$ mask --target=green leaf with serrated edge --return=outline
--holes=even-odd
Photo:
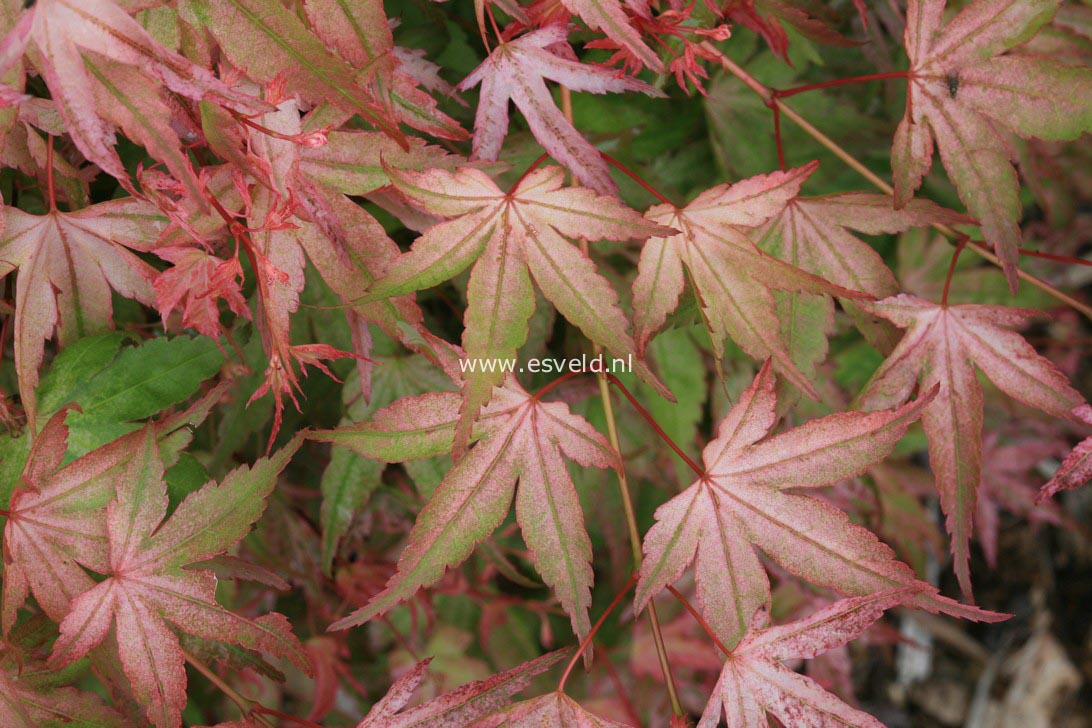
[[[128,335],[121,332],[112,332],[81,339],[62,350],[53,361],[48,372],[43,375],[38,391],[39,408],[43,419],[47,419],[65,404],[76,401],[79,390],[113,361]]]
[[[106,366],[76,389],[74,398],[83,411],[69,413],[66,423],[69,428],[69,457],[79,456],[138,428],[134,421],[145,418],[186,400],[198,390],[202,382],[215,375],[223,365],[223,354],[210,338],[175,337],[153,339],[123,350]]]
[[[18,438],[5,434],[0,436],[0,508],[7,510],[12,493],[17,486],[20,474],[23,470],[31,449],[31,439],[25,431]],[[0,516],[0,528],[6,521],[6,516]]]
[[[383,463],[378,461],[362,457],[347,449],[338,447],[333,450],[330,461],[323,473],[320,482],[322,501],[320,520],[322,528],[322,565],[324,573],[331,575],[333,559],[341,538],[348,529],[354,514],[365,504],[381,483]]]
[[[142,419],[187,399],[196,391],[201,383],[218,372],[223,362],[223,355],[214,342],[206,337],[193,338],[182,336],[171,338],[156,338],[122,351],[114,361],[80,389],[77,399],[87,416],[120,421]]]
[[[696,455],[698,426],[703,416],[703,408],[707,392],[705,375],[702,369],[693,365],[702,356],[687,329],[676,329],[662,332],[650,342],[647,350],[657,365],[664,382],[676,396],[677,403],[670,403],[658,397],[648,396],[642,399],[653,418],[673,440],[692,457]],[[693,473],[678,456],[673,456],[677,477],[682,481],[689,479]],[[652,394],[642,382],[641,387],[648,395]]]
[[[169,499],[171,510],[186,497],[197,490],[209,480],[209,474],[201,462],[188,453],[183,452],[177,462],[166,470],[164,478],[167,484]]]

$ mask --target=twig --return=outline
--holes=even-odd
[[[273,724],[260,714],[255,714],[254,709],[258,704],[244,697],[228,684],[207,665],[201,660],[184,649],[183,654],[188,663],[205,677],[225,695],[234,702],[245,717],[249,716],[256,723],[267,728],[275,728]]]
[[[578,648],[571,658],[558,684],[557,691],[563,692],[567,680],[580,656],[584,653],[601,626],[635,584],[638,577],[637,572],[633,572],[622,589],[617,594],[581,642]]]
[[[767,105],[793,121],[810,136],[854,170],[887,195],[893,196],[894,188],[791,108],[771,89],[758,81],[713,45],[707,41],[702,43],[702,48],[715,55],[722,67],[734,75],[761,97]],[[1092,321],[1092,307],[1061,291],[1040,278],[1021,269],[1016,269],[1019,278],[1078,311]],[[998,259],[988,248],[977,241],[968,241],[966,246],[994,265],[1003,267]],[[942,224],[935,224],[931,226],[955,244],[962,236],[950,227]]]

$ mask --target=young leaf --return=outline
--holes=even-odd
[[[563,187],[564,171],[556,166],[534,170],[506,194],[486,175],[470,167],[452,173],[435,169],[420,174],[387,169],[396,190],[427,211],[453,218],[429,228],[408,251],[391,262],[383,276],[370,287],[365,302],[435,286],[473,264],[468,290],[463,339],[466,356],[474,366],[465,368],[463,390],[466,403],[456,442],[457,450],[465,444],[472,423],[504,373],[495,363],[513,359],[526,339],[534,302],[531,279],[560,313],[614,356],[624,358],[635,352],[625,317],[608,282],[596,272],[594,263],[565,240],[640,239],[669,230],[647,221],[615,199],[578,187]],[[637,374],[667,394],[645,363],[635,362]]]
[[[906,330],[902,340],[866,386],[857,401],[867,410],[894,406],[907,400],[918,381],[922,391],[938,388],[939,394],[923,409],[922,422],[929,444],[930,460],[951,540],[955,571],[965,595],[970,596],[969,543],[972,534],[977,491],[981,478],[983,395],[976,373],[976,366],[1003,392],[1029,406],[1063,419],[1084,400],[1050,361],[1042,357],[1019,335],[1006,329],[1020,326],[1040,314],[1032,310],[976,305],[941,306],[904,293],[861,308]]]
[[[791,490],[828,485],[860,474],[886,456],[936,393],[930,391],[914,403],[877,413],[848,412],[831,415],[763,440],[776,423],[774,379],[769,361],[720,424],[717,437],[702,452],[707,474],[656,510],[656,523],[645,536],[643,561],[635,602],[638,611],[694,562],[700,610],[716,634],[729,648],[741,639],[754,612],[770,602],[769,579],[753,548],[757,547],[788,571],[811,583],[852,595],[863,595],[912,585],[922,590],[910,603],[928,610],[992,622],[1005,617],[965,606],[938,595],[935,589],[917,581],[911,569],[895,559],[895,554],[869,531],[850,522],[844,513],[818,499]]]
[[[778,215],[817,165],[813,163],[797,169],[754,177],[731,186],[724,184],[705,191],[683,209],[659,204],[646,213],[648,220],[679,229],[679,233],[669,237],[653,237],[643,246],[637,276],[633,284],[637,346],[642,350],[677,305],[688,273],[695,286],[717,358],[723,357],[723,340],[730,336],[752,357],[763,359],[772,356],[778,371],[810,396],[818,398],[813,386],[793,361],[778,335],[779,325],[772,289],[824,294],[852,298],[871,296],[834,285],[761,252],[747,235],[744,228],[755,227]]]
[[[614,193],[617,188],[610,176],[607,165],[598,152],[572,125],[557,107],[545,83],[548,78],[573,91],[601,94],[611,92],[639,91],[650,96],[663,96],[662,92],[643,82],[606,68],[581,64],[562,55],[556,49],[561,46],[567,50],[568,27],[562,24],[552,24],[514,40],[499,44],[485,61],[459,84],[460,91],[482,84],[481,97],[476,111],[473,155],[475,159],[496,160],[509,125],[508,103],[510,99],[522,113],[536,139],[552,157],[569,168],[582,184],[601,193]]]
[[[305,261],[309,258],[328,285],[345,300],[358,299],[379,269],[398,254],[398,248],[375,219],[343,195],[308,179],[300,170],[302,146],[294,141],[302,132],[298,104],[293,98],[281,101],[275,111],[260,117],[261,125],[279,135],[250,134],[249,143],[265,184],[256,189],[245,212],[252,229],[250,251],[258,277],[259,331],[269,361],[263,383],[253,395],[252,400],[272,391],[275,403],[273,436],[279,429],[286,394],[293,402],[301,381],[296,366],[304,371],[307,364],[326,370],[319,360],[355,356],[322,344],[293,345],[290,340],[290,317],[299,307],[299,292],[303,289]],[[354,305],[355,313],[378,324],[394,338],[404,340],[406,330],[416,330],[423,316],[411,299],[397,298],[376,303]]]
[[[183,327],[189,328],[218,341],[222,333],[220,318],[219,301],[222,297],[236,316],[250,318],[250,313],[238,282],[244,273],[237,257],[223,260],[198,247],[165,246],[155,249],[155,254],[173,265],[158,275],[153,284],[156,295],[156,307],[165,322],[174,310],[181,309],[181,322]]]
[[[764,610],[758,610],[750,621],[747,632],[728,656],[713,694],[698,724],[698,728],[717,728],[723,714],[729,726],[744,728],[765,728],[768,724],[767,714],[775,716],[782,724],[796,728],[817,728],[836,725],[883,728],[883,724],[868,714],[846,704],[810,678],[800,674],[782,664],[785,660],[809,659],[846,644],[881,617],[885,610],[907,601],[914,593],[914,589],[899,589],[866,596],[843,599],[802,619],[783,625],[763,627],[768,618]]]
[[[273,613],[252,621],[219,607],[215,600],[216,579],[210,571],[186,567],[219,555],[241,539],[261,514],[278,475],[303,440],[298,437],[270,459],[261,459],[251,468],[244,466],[231,472],[219,486],[212,482],[186,498],[166,521],[167,497],[159,449],[152,428],[147,428],[128,465],[113,478],[117,497],[108,507],[105,527],[108,555],[107,568],[96,568],[108,577],[74,599],[53,648],[50,663],[59,667],[78,659],[102,642],[114,626],[122,666],[150,721],[160,728],[178,728],[186,698],[185,656],[168,622],[185,632],[270,653],[288,659],[305,672],[311,671],[306,654],[283,616]]]
[[[621,47],[627,49],[634,58],[657,74],[664,74],[665,68],[658,55],[649,48],[641,39],[640,33],[633,26],[626,15],[619,0],[564,0],[562,4],[572,12],[580,16],[591,29],[601,31]],[[651,16],[647,3],[630,1],[625,4],[632,10],[647,19]]]
[[[253,79],[267,84],[280,76],[287,89],[314,103],[326,101],[351,114],[358,114],[401,144],[406,143],[396,124],[361,85],[368,78],[358,75],[307,28],[299,17],[279,3],[271,4],[262,0],[188,0],[197,19],[205,25],[230,59]]]
[[[38,217],[14,208],[4,209],[5,222],[0,243],[0,278],[18,268],[14,330],[15,358],[21,396],[32,426],[37,418],[34,391],[44,353],[44,343],[56,330],[61,346],[112,326],[111,290],[149,305],[155,300],[151,285],[157,271],[126,248],[145,249],[151,246],[168,223],[150,204],[133,198],[102,203],[71,213],[53,211]]]
[[[511,696],[525,689],[534,677],[546,671],[570,653],[570,648],[552,652],[481,681],[472,682],[414,708],[400,712],[425,676],[430,659],[420,662],[393,684],[384,698],[377,702],[356,728],[410,728],[414,726],[483,725],[479,720],[508,704]]]
[[[983,235],[1003,263],[1011,290],[1016,291],[1018,249],[1021,243],[1019,190],[1007,133],[1049,140],[1073,140],[1092,127],[1092,107],[1086,101],[1092,91],[1092,70],[1064,66],[1046,58],[1002,54],[1032,37],[1055,13],[1061,0],[973,0],[943,29],[940,21],[947,0],[910,0],[904,39],[910,63],[906,114],[896,132],[892,153],[896,206],[905,206],[931,167],[934,139],[945,167],[968,211],[980,221]]]
[[[496,389],[478,424],[480,439],[445,477],[417,519],[395,573],[383,591],[362,608],[332,625],[331,629],[343,629],[366,622],[440,579],[446,570],[465,561],[476,544],[489,535],[507,515],[515,493],[516,515],[537,571],[554,590],[577,635],[584,636],[590,630],[591,543],[586,532],[581,507],[562,454],[586,467],[619,467],[618,457],[602,435],[561,403],[545,403],[530,395],[509,376],[503,389]],[[417,427],[410,417],[422,398],[410,398],[376,414],[375,420],[398,430]],[[437,419],[453,423],[458,417],[458,398],[448,398],[446,414],[438,409],[437,394],[429,404]],[[341,437],[332,441],[347,445],[351,438]],[[450,448],[450,434],[444,444]]]
[[[1063,490],[1074,489],[1083,485],[1092,479],[1092,437],[1088,437],[1077,445],[1064,460],[1050,481],[1044,485],[1037,497],[1036,502],[1040,503],[1053,496]],[[1092,407],[1083,404],[1072,412],[1074,418],[1088,425],[1092,425]]]

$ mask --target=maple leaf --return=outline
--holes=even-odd
[[[118,713],[104,705],[99,696],[70,687],[50,687],[51,680],[56,679],[45,669],[36,669],[38,665],[21,665],[20,675],[10,674],[6,669],[0,670],[0,722],[7,728],[52,728],[56,726],[78,725],[82,728],[122,728],[130,724]]]
[[[482,88],[476,112],[473,154],[474,159],[496,160],[509,126],[508,101],[512,101],[522,113],[536,139],[552,157],[569,168],[582,184],[603,193],[614,193],[617,188],[610,176],[607,165],[598,152],[572,125],[557,108],[544,80],[552,80],[573,91],[601,94],[611,92],[638,91],[651,96],[665,95],[646,83],[605,68],[582,64],[566,56],[572,53],[567,43],[568,27],[562,24],[552,24],[496,47],[485,61],[457,86],[460,91],[482,84]],[[568,53],[562,56],[559,47]]]
[[[188,6],[196,24],[206,27],[229,58],[252,79],[266,84],[277,79],[289,90],[314,103],[328,101],[342,111],[359,115],[401,144],[406,142],[396,124],[363,86],[374,72],[374,64],[362,73],[356,73],[315,35],[294,12],[279,4],[271,4],[262,0],[190,0]]]
[[[15,624],[17,612],[32,591],[41,609],[58,623],[67,615],[72,600],[95,584],[81,566],[102,573],[108,566],[103,510],[114,495],[112,479],[128,464],[143,433],[138,431],[122,437],[62,467],[68,433],[64,420],[70,409],[62,409],[52,416],[37,436],[21,476],[19,486],[11,495],[3,542],[4,565],[2,623],[5,636]],[[186,410],[151,425],[159,441],[164,461],[173,462],[192,437],[192,427],[203,420],[224,391],[225,384],[209,392]]]
[[[941,223],[950,225],[973,223],[971,219],[925,200],[911,200],[903,209],[896,209],[890,196],[864,193],[842,193],[815,197],[797,197],[789,201],[782,212],[753,233],[759,247],[771,255],[844,288],[869,294],[879,299],[896,294],[900,290],[895,277],[875,250],[851,232],[856,231],[869,235],[894,234],[916,227]],[[781,319],[787,347],[800,369],[812,378],[816,365],[826,357],[829,325],[814,326],[814,321],[833,322],[834,298],[807,294],[778,295],[778,314]],[[885,332],[874,330],[873,319],[862,314],[852,301],[844,299],[839,302],[868,340],[886,342]],[[816,343],[809,343],[817,333],[819,337]]]
[[[904,206],[931,167],[934,139],[945,167],[968,211],[980,221],[982,232],[1002,262],[1011,289],[1016,292],[1018,249],[1021,243],[1019,190],[1007,133],[1048,140],[1069,140],[1092,128],[1092,108],[1085,101],[1092,92],[1092,70],[1065,66],[1046,58],[1002,54],[1030,38],[1053,17],[1060,0],[1017,2],[1006,0],[976,0],[968,5],[945,27],[940,27],[946,0],[910,0],[904,40],[910,63],[906,114],[896,131],[892,153],[896,206]]]
[[[118,63],[94,54],[82,54],[84,66],[96,82],[93,88],[96,107],[103,118],[122,130],[126,137],[144,148],[151,157],[164,163],[174,177],[183,183],[188,196],[203,203],[200,183],[182,143],[182,139],[191,144],[200,139],[197,128],[186,129],[187,112],[180,101],[167,88],[159,88],[157,93],[149,93],[147,77],[140,68]]]
[[[552,652],[485,679],[468,683],[448,693],[408,710],[402,710],[424,678],[431,658],[421,661],[394,683],[383,698],[373,706],[356,728],[406,728],[423,725],[484,725],[479,719],[507,705],[511,696],[527,688],[533,678],[549,669],[571,652],[570,647]]]
[[[951,540],[955,571],[965,594],[970,597],[969,546],[981,473],[983,394],[976,373],[976,365],[995,386],[1022,403],[1063,419],[1083,400],[1051,362],[1038,354],[1020,335],[1006,329],[1021,326],[1041,313],[1032,310],[980,305],[938,305],[905,293],[873,304],[861,304],[866,311],[886,319],[906,331],[901,341],[872,377],[857,400],[866,409],[889,407],[907,400],[918,381],[923,391],[939,386],[938,396],[923,409],[922,422],[929,444],[929,456]]]
[[[304,288],[306,259],[310,259],[327,284],[346,301],[354,301],[354,313],[378,324],[397,340],[406,340],[406,330],[417,329],[423,317],[413,301],[405,297],[367,304],[357,301],[381,268],[398,254],[398,248],[375,219],[342,194],[307,176],[304,151],[311,148],[297,143],[303,131],[297,100],[279,100],[276,110],[258,117],[263,130],[248,135],[250,170],[260,178],[252,196],[247,187],[240,204],[248,224],[245,229],[234,219],[227,225],[232,234],[242,241],[254,267],[258,285],[258,326],[269,362],[263,384],[255,391],[252,400],[272,391],[275,407],[271,443],[281,424],[285,394],[294,402],[301,379],[295,368],[313,365],[329,374],[320,360],[362,356],[319,344],[293,345],[290,340],[290,318],[299,307],[299,294]],[[357,170],[330,171],[332,180],[358,194],[368,185],[359,178],[367,173]],[[414,145],[395,160],[418,164],[434,156]],[[321,169],[339,168],[340,153],[315,163]],[[377,141],[378,134],[344,135],[338,139]],[[357,154],[354,161],[364,163]]]
[[[806,376],[799,370],[778,334],[779,326],[772,289],[826,294],[850,298],[870,298],[868,294],[844,289],[761,252],[747,235],[745,228],[755,227],[778,215],[818,164],[814,163],[792,170],[753,177],[730,186],[726,184],[709,189],[683,208],[665,204],[652,207],[646,214],[648,220],[680,230],[671,237],[652,237],[644,244],[633,288],[637,345],[641,351],[677,305],[688,273],[694,284],[717,359],[724,357],[723,340],[729,336],[754,358],[772,357],[779,372],[815,399],[818,395]]]
[[[439,110],[435,100],[419,88],[418,84],[447,94],[453,91],[438,75],[438,69],[423,58],[424,53],[396,47],[388,20],[381,0],[365,0],[348,4],[337,0],[305,0],[304,9],[317,35],[336,51],[352,68],[361,69],[362,84],[374,89],[376,97],[384,101],[399,121],[431,135],[460,141],[469,138],[469,134],[454,120]],[[340,126],[351,116],[346,112],[316,110],[313,114],[316,123]]]
[[[591,543],[586,532],[578,498],[562,454],[586,467],[619,468],[619,458],[601,434],[560,402],[545,403],[530,395],[509,375],[503,388],[496,389],[476,427],[477,442],[448,473],[419,515],[398,564],[398,570],[383,591],[362,608],[333,624],[331,629],[343,629],[366,622],[440,579],[448,568],[464,562],[476,544],[489,535],[508,514],[515,493],[516,516],[536,568],[570,616],[575,633],[583,637],[590,630]],[[390,461],[419,458],[451,451],[461,399],[456,393],[436,393],[401,399],[359,425],[309,436],[351,448],[363,456]]]
[[[437,285],[474,263],[468,287],[463,339],[467,358],[478,363],[511,360],[526,340],[535,302],[531,280],[565,318],[614,356],[624,358],[635,352],[627,321],[608,282],[596,272],[594,263],[566,240],[640,239],[669,229],[647,221],[615,199],[578,187],[563,187],[564,171],[556,166],[533,170],[506,194],[484,172],[468,167],[452,173],[434,168],[421,174],[387,169],[395,188],[418,206],[451,219],[431,227],[373,283],[363,301],[372,301]],[[499,368],[480,366],[465,369],[463,387],[466,403],[456,447],[461,451],[476,415],[504,374]],[[634,372],[669,396],[644,362],[634,361]]]
[[[879,413],[850,412],[833,414],[763,440],[777,422],[774,379],[769,361],[720,424],[717,437],[704,450],[705,475],[656,510],[656,521],[644,539],[644,555],[635,601],[638,611],[694,562],[699,606],[708,623],[723,642],[731,647],[741,639],[755,610],[770,602],[769,578],[754,550],[756,546],[784,569],[813,584],[851,595],[862,595],[912,585],[923,591],[910,602],[925,609],[990,622],[1005,618],[939,596],[934,588],[916,581],[915,574],[869,531],[850,522],[845,513],[814,497],[793,493],[791,489],[829,485],[860,474],[884,458],[936,394],[930,391],[915,402]]]
[[[698,724],[698,728],[716,728],[723,714],[729,726],[744,728],[765,728],[768,724],[767,714],[773,715],[784,725],[805,728],[839,725],[883,728],[883,724],[871,716],[844,703],[813,680],[782,665],[785,660],[810,659],[849,642],[880,618],[885,610],[907,601],[916,592],[912,589],[895,589],[867,596],[845,598],[806,617],[783,625],[764,627],[769,618],[764,609],[756,611],[749,623],[747,632],[729,653],[713,693]]]
[[[276,484],[276,478],[303,440],[299,437],[267,459],[233,470],[219,486],[212,482],[187,496],[167,519],[167,490],[163,477],[164,467],[152,428],[146,428],[127,467],[113,477],[117,498],[107,508],[105,528],[108,546],[107,578],[74,599],[62,623],[49,662],[57,667],[69,664],[100,644],[114,628],[122,665],[138,700],[145,706],[148,719],[160,728],[181,726],[181,711],[186,702],[185,654],[168,622],[185,632],[275,654],[288,659],[305,672],[311,672],[306,654],[283,616],[273,613],[252,621],[224,609],[215,600],[216,578],[210,571],[190,566],[220,554],[240,540],[265,509],[265,499]]]
[[[1085,439],[1075,447],[1066,457],[1050,481],[1044,485],[1036,499],[1036,503],[1041,503],[1059,492],[1063,490],[1075,489],[1092,480],[1092,436]],[[1087,425],[1092,426],[1092,408],[1088,405],[1081,405],[1073,410],[1072,414],[1073,418]]]
[[[156,294],[156,306],[165,321],[176,307],[182,310],[181,326],[191,328],[219,342],[222,330],[218,302],[221,297],[226,301],[230,310],[238,316],[249,317],[250,313],[242,294],[239,282],[243,274],[238,258],[223,260],[199,248],[167,246],[155,249],[156,255],[172,263],[171,267],[159,274],[153,284]]]
[[[624,724],[602,718],[591,713],[565,694],[557,690],[538,697],[515,704],[501,713],[490,716],[477,724],[478,728],[493,728],[525,726],[533,725],[540,728],[626,728]]]
[[[38,369],[43,361],[45,341],[56,331],[61,345],[112,326],[111,290],[149,305],[155,301],[151,283],[158,272],[126,248],[147,249],[156,239],[167,223],[155,207],[133,198],[106,202],[69,213],[53,210],[44,215],[31,215],[15,208],[4,209],[4,226],[0,240],[0,278],[18,268],[14,330],[15,360],[22,400],[32,426],[36,416],[34,389],[38,381]]]
[[[163,46],[112,0],[40,0],[30,4],[0,48],[0,72],[6,71],[19,61],[28,44],[33,43],[37,50],[32,59],[43,75],[59,113],[76,146],[87,158],[128,186],[128,175],[114,148],[115,140],[114,130],[96,110],[94,75],[99,84],[112,85],[96,68],[85,66],[85,54],[93,53],[120,64],[134,67],[176,93],[195,100],[209,99],[244,113],[252,113],[262,108],[261,102],[248,95],[234,91],[204,68]]]

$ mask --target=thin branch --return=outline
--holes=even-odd
[[[549,158],[549,154],[544,153],[531,163],[531,164],[521,175],[512,186],[512,190],[520,185],[528,175]]]
[[[633,572],[622,589],[618,593],[581,642],[578,648],[571,658],[558,684],[557,691],[562,693],[569,676],[580,657],[591,643],[595,635],[605,621],[635,584],[639,573]]]
[[[957,263],[961,253],[966,245],[968,239],[964,237],[957,244],[952,256],[950,264],[945,281],[942,295],[941,306],[947,307],[951,283],[954,276]]]
[[[242,713],[244,717],[248,716],[260,725],[266,728],[274,728],[273,724],[262,716],[254,714],[257,703],[244,697],[229,685],[206,664],[200,659],[183,649],[183,654],[187,662],[207,679],[235,704]]]
[[[674,441],[662,428],[617,377],[609,373],[605,375],[613,385],[619,388],[629,401],[657,433],[694,472],[699,478],[704,477],[705,473]]]
[[[47,134],[47,153],[46,166],[49,212],[57,212],[54,180],[54,143],[53,136]]]
[[[892,186],[882,179],[830,138],[792,109],[769,88],[758,81],[708,41],[702,43],[702,48],[715,55],[723,68],[734,75],[761,97],[768,106],[775,107],[785,116],[791,119],[816,141],[887,195],[893,196],[894,192]],[[1019,278],[1078,311],[1092,321],[1092,307],[1061,291],[1040,278],[1021,269],[1016,269]],[[966,246],[994,265],[1003,267],[1000,261],[987,247],[976,241],[969,241]],[[949,226],[933,223],[932,227],[955,243],[960,239],[960,234]]]
[[[778,105],[774,104],[770,107],[773,114],[774,131],[775,135],[776,148],[780,170],[785,171],[787,167],[784,152],[780,118],[780,111]]]
[[[661,202],[668,205],[675,206],[673,202],[654,188],[646,181],[619,161],[605,152],[600,151],[601,157],[611,165],[633,180],[644,189]]]
[[[876,80],[899,78],[907,78],[908,71],[893,71],[881,73],[864,75],[810,84],[783,90],[773,90],[773,95],[778,98],[784,98],[808,91]]]
[[[719,638],[708,623],[702,616],[681,593],[672,586],[668,584],[667,588],[683,605],[699,624],[716,645],[726,656],[732,653]]]
[[[1077,265],[1092,266],[1092,260],[1037,251],[1022,248],[1017,252],[1021,255]]]
[[[672,673],[655,605],[650,601],[647,606],[647,611],[659,662],[665,681],[674,714],[681,717],[684,713]],[[624,467],[621,467],[617,473],[623,503],[623,507],[635,568],[639,571],[643,556],[641,539],[637,526],[635,512]],[[621,452],[620,443],[610,393],[607,375],[601,372],[597,377],[607,425],[609,442],[616,452]]]

